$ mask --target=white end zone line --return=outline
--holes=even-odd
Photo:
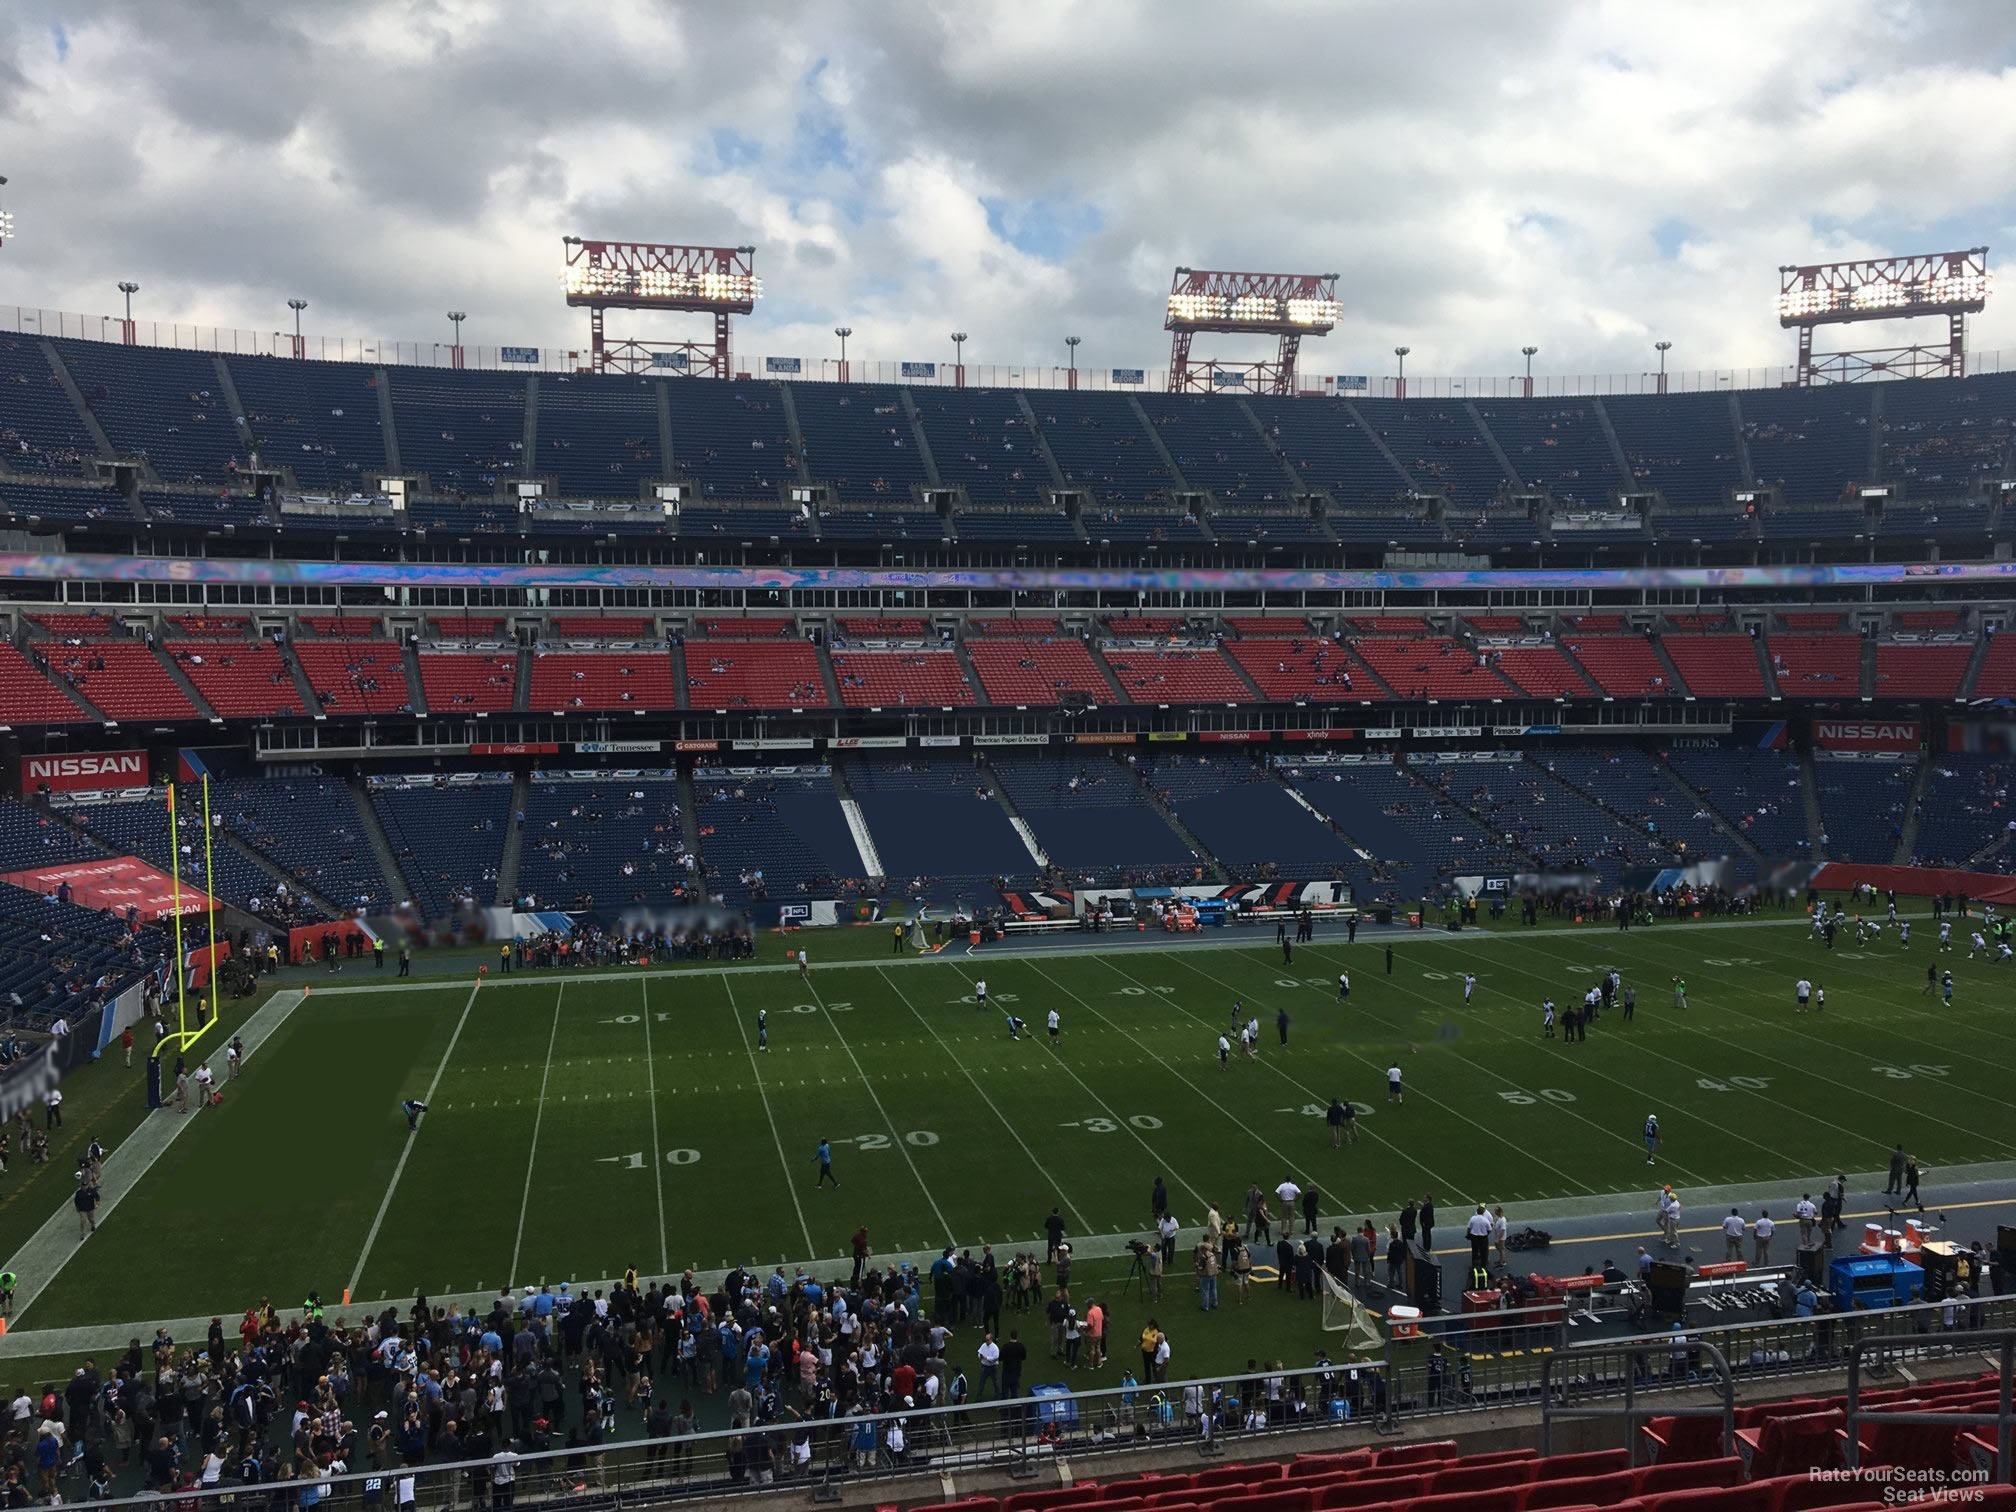
[[[346,1290],[353,1295],[356,1291],[419,1132],[417,1128],[409,1132],[383,1198],[371,1225]],[[460,1037],[482,984],[480,980],[470,990],[463,1009],[423,1101],[431,1102]]]
[[[101,1223],[138,1184],[192,1120],[165,1107],[152,1112],[124,1143],[110,1152],[102,1170],[97,1218]],[[67,1198],[6,1264],[19,1276],[9,1325],[15,1325],[68,1262],[82,1241],[75,1229],[74,1205]],[[309,993],[298,988],[277,992],[238,1027],[236,1035],[243,1043],[246,1063],[283,1024]]]

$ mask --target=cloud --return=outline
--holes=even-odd
[[[1653,365],[1652,339],[1672,339],[1674,367],[1770,367],[1792,350],[1770,314],[1779,263],[2005,239],[2016,203],[2001,166],[2016,155],[2016,10],[1956,0],[1705,0],[1680,8],[1585,0],[1519,7],[1469,0],[1407,6],[1258,0],[1233,10],[1199,0],[834,1],[815,9],[769,0],[706,9],[638,0],[365,0],[335,8],[303,0],[19,1],[0,12],[0,110],[20,234],[3,252],[13,300],[96,316],[115,308],[117,279],[138,279],[145,318],[267,332],[287,323],[286,297],[308,297],[310,328],[335,335],[433,342],[458,306],[471,342],[574,346],[586,324],[558,298],[563,234],[755,245],[772,304],[740,325],[743,352],[830,356],[843,323],[856,358],[947,360],[947,332],[966,329],[973,363],[1053,365],[1068,330],[1090,365],[1161,366],[1161,301],[1173,265],[1340,272],[1346,321],[1303,353],[1314,372],[1384,372],[1404,341],[1411,373],[1509,374],[1529,342],[1544,373],[1639,372]],[[1972,323],[1976,349],[2016,348],[2016,288]],[[1251,357],[1262,347],[1224,337],[1210,351]]]

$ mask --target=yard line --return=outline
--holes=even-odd
[[[894,1144],[904,1158],[939,1223],[943,1244],[953,1244],[953,1231],[921,1175],[910,1152],[908,1143],[887,1112],[874,1086],[851,1046],[840,1032],[831,1012],[825,1005],[822,994],[808,976],[805,984],[843,1050],[847,1055],[889,1133]]]
[[[1065,1191],[1054,1180],[1023,1139],[1013,1122],[1004,1115],[970,1069],[964,1065],[925,1015],[920,1012],[900,987],[883,973],[881,977],[951,1058],[1039,1172],[1051,1185],[1066,1206],[1070,1206],[1079,1231],[1088,1231],[1090,1226]]]
[[[354,1294],[357,1290],[367,1262],[417,1138],[418,1129],[409,1132],[383,1198],[371,1225],[346,1290]],[[482,984],[481,978],[471,987],[468,997],[423,1101],[431,1101],[440,1083],[464,1028]]]
[[[564,978],[558,991],[536,1108],[534,1128],[528,1152],[526,1177],[521,1203],[521,1210],[511,1263],[505,1279],[507,1283],[516,1285],[523,1235],[529,1210],[529,1202],[540,1131],[542,1126],[547,1089],[567,982]]]
[[[669,1271],[669,1242],[667,1238],[662,1176],[664,1160],[659,1141],[659,1128],[655,1086],[655,1066],[651,1043],[651,1011],[649,999],[650,976],[646,974],[641,978],[643,986],[643,1020],[647,1071],[647,1095],[650,1101],[652,1157],[658,1216],[658,1227],[661,1243],[661,1272]]]
[[[756,1053],[741,1022],[731,982],[724,973],[722,980],[734,1021],[745,1049],[773,1137],[773,1143],[778,1155],[785,1182],[800,1224],[807,1254],[816,1253],[793,1177],[791,1164],[786,1156],[777,1127],[772,1107],[758,1064]]]

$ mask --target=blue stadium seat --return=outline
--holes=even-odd
[[[1478,401],[1477,410],[1526,487],[1546,490],[1555,501],[1586,504],[1612,503],[1627,484],[1617,467],[1591,400],[1537,398],[1508,401]]]
[[[1786,751],[1734,745],[1716,746],[1675,745],[1666,755],[1670,766],[1691,788],[1705,796],[1736,831],[1748,839],[1768,862],[1805,859],[1812,851],[1800,788],[1797,757]]]
[[[1281,446],[1282,454],[1309,488],[1327,493],[1340,505],[1351,507],[1389,505],[1407,492],[1408,481],[1383,454],[1371,436],[1353,419],[1351,410],[1340,402],[1258,395],[1248,401],[1269,435]]]
[[[521,475],[526,379],[508,374],[401,367],[387,372],[403,470],[426,473],[430,489],[437,494],[493,495],[499,482]]]
[[[774,383],[688,379],[675,381],[668,398],[673,441],[672,473],[692,480],[704,496],[711,499],[780,501],[784,487],[799,477],[781,397]]]
[[[546,907],[596,907],[610,911],[632,902],[662,903],[685,895],[693,878],[685,854],[676,776],[655,773],[608,774],[536,773],[529,788],[516,891]]]
[[[1248,418],[1238,401],[1200,394],[1143,394],[1137,398],[1184,479],[1194,488],[1209,491],[1220,503],[1286,501],[1293,497],[1293,483],[1280,460]]]
[[[225,358],[265,465],[289,468],[303,489],[315,491],[374,493],[386,463],[375,370],[370,365],[249,356]]]
[[[543,374],[538,378],[537,473],[555,479],[558,498],[638,499],[644,481],[661,478],[656,384],[677,380],[594,374]]]
[[[1078,760],[1006,748],[987,759],[1007,796],[1030,827],[1052,863],[1080,882],[1087,879],[1114,886],[1134,877],[1157,882],[1188,881],[1200,861],[1153,806],[1132,772],[1100,753]]]
[[[212,811],[225,826],[295,880],[343,909],[366,908],[379,913],[403,901],[380,867],[346,782],[329,777],[295,777],[215,779],[211,783]]]
[[[1622,448],[1635,488],[1658,491],[1670,506],[1703,510],[1725,503],[1730,491],[1744,485],[1728,393],[1711,391],[1658,395],[1609,396],[1600,401]]]
[[[1861,756],[1846,758],[1824,752],[1813,753],[1814,782],[1822,816],[1823,853],[1827,859],[1884,865],[1892,864],[1899,843],[1919,765],[1914,759],[1874,760]]]
[[[1146,770],[1146,778],[1183,822],[1239,882],[1278,878],[1287,880],[1370,879],[1363,862],[1337,833],[1291,795],[1268,771],[1243,755],[1219,756],[1188,754],[1154,761]]]
[[[782,903],[805,899],[829,899],[862,889],[862,862],[830,774],[776,771],[757,776],[695,775],[694,791],[701,849],[711,893],[738,907],[764,900]]]
[[[1166,496],[1174,485],[1127,395],[1051,390],[1028,395],[1048,444],[1068,485],[1089,491],[1100,504],[1143,503]]]
[[[396,860],[413,891],[413,901],[427,919],[441,921],[494,905],[508,828],[512,821],[510,780],[500,774],[482,774],[474,780],[374,777],[369,780],[370,796]]]
[[[901,402],[901,391],[893,387],[814,383],[795,386],[792,396],[805,448],[804,466],[812,481],[828,485],[835,499],[845,502],[910,499],[929,480],[910,419]]]
[[[1868,481],[1871,395],[1867,385],[1844,384],[1743,391],[1739,396],[1746,440],[1756,479],[1760,484],[1777,485],[1788,504],[1825,504],[1839,499],[1852,481]]]
[[[1013,392],[1004,390],[931,388],[911,390],[941,481],[948,486],[963,486],[969,499],[980,504],[1033,503],[1041,499],[1052,479],[1031,427]]]
[[[1359,410],[1424,492],[1444,494],[1455,508],[1473,512],[1499,497],[1510,484],[1463,400],[1409,400],[1401,401],[1362,401]]]
[[[234,417],[219,384],[213,358],[208,354],[161,348],[128,347],[109,343],[64,340],[54,342],[86,403],[119,454],[146,456],[163,482],[225,482],[249,460],[251,444]]]
[[[59,476],[76,475],[84,463],[97,455],[94,442],[47,360],[36,337],[15,334],[0,335],[0,462],[15,471]]]
[[[850,764],[847,774],[889,879],[911,891],[922,881],[922,895],[940,907],[959,902],[992,901],[992,878],[1023,879],[1034,873],[1036,864],[968,756],[919,753],[898,761]]]

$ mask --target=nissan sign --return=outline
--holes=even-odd
[[[1829,750],[1906,752],[1919,750],[1921,743],[1921,725],[1915,721],[1839,721],[1819,720],[1814,725],[1814,743],[1817,748]]]
[[[116,790],[149,786],[148,760],[145,751],[128,751],[40,756],[23,756],[21,764],[21,790],[25,795],[46,789],[53,792]]]

